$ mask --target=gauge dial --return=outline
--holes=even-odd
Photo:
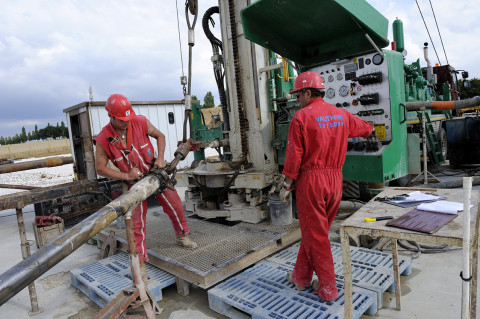
[[[335,95],[335,90],[333,88],[329,88],[326,92],[326,97],[330,99],[334,97]]]
[[[340,96],[344,97],[348,95],[348,91],[349,91],[347,86],[346,85],[342,85],[339,89],[339,92]]]
[[[321,78],[323,83],[325,83],[325,80],[323,76]]]
[[[342,80],[343,78],[343,73],[338,73],[337,76],[337,80]]]
[[[371,63],[371,59],[367,58],[365,61],[366,66],[367,65],[370,65]]]
[[[333,75],[329,75],[328,80],[329,82],[333,82],[334,80],[334,76]]]
[[[373,64],[378,65],[380,65],[383,61],[383,56],[377,53],[377,54],[374,55],[372,59]]]

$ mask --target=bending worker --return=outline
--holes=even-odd
[[[299,74],[295,81],[293,90],[290,94],[296,93],[301,108],[294,116],[289,126],[288,138],[283,173],[286,178],[279,196],[285,201],[290,195],[293,183],[295,180],[297,194],[303,194],[296,197],[297,210],[302,238],[300,247],[293,273],[287,273],[287,280],[299,290],[305,290],[310,285],[314,271],[319,279],[312,282],[312,287],[316,294],[325,301],[331,301],[338,297],[330,242],[328,237],[329,229],[339,208],[342,195],[342,168],[346,157],[348,138],[360,136],[366,138],[371,135],[373,128],[369,123],[358,118],[347,111],[326,103],[323,99],[325,88],[321,77],[318,73],[310,71]]]
[[[167,167],[164,159],[165,143],[165,135],[154,127],[146,117],[140,115],[136,115],[129,101],[124,95],[114,94],[108,98],[105,108],[111,120],[93,140],[96,146],[95,159],[97,174],[108,178],[125,181],[131,185],[149,173],[149,169],[153,166],[160,168]],[[196,243],[188,237],[189,229],[184,215],[183,206],[177,192],[173,190],[168,189],[155,197],[171,220],[177,239],[177,244],[188,249],[193,249],[197,247]],[[148,205],[145,199],[141,204],[136,207],[132,214],[132,218],[136,245],[142,267],[144,271],[144,261],[148,261],[146,242],[146,216]],[[149,137],[156,139],[157,143],[158,157],[154,159],[154,149]],[[109,158],[119,171],[115,170],[107,166]]]

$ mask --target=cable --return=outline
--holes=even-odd
[[[177,25],[179,40],[180,55],[181,61],[182,72],[182,76],[184,76],[184,72],[183,57],[181,41],[180,29],[179,22],[178,5],[178,0],[176,0],[176,5],[177,21]]]
[[[436,17],[434,11],[433,6],[431,0],[429,0],[432,11],[437,28],[438,33],[440,38],[443,49],[446,59],[447,64],[449,64],[449,62],[446,53],[445,48],[443,42],[442,36],[441,36],[439,28]]]
[[[419,5],[417,0],[415,0],[419,11],[421,15],[423,21],[429,37],[433,47],[438,60],[441,66],[441,64],[442,64],[440,60],[436,49],[431,36],[429,32],[428,28],[422,13]]]

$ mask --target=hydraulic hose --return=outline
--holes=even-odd
[[[228,109],[226,95],[224,85],[224,72],[222,71],[223,65],[223,61],[214,62],[214,72],[220,100],[222,110],[223,122],[223,128],[226,132],[230,130]],[[209,21],[214,21],[211,18],[213,14],[219,14],[219,6],[215,6],[208,9],[205,13],[202,19],[202,26],[205,34],[211,43],[214,55],[218,55],[219,52],[223,50],[221,41],[213,35],[209,28]]]
[[[426,109],[445,110],[459,109],[471,107],[478,106],[480,105],[480,96],[476,96],[469,99],[464,100],[450,101],[433,101],[411,102],[406,102],[406,109],[409,111],[415,111],[420,110],[424,108]]]

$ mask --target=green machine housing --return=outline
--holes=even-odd
[[[311,70],[318,72],[322,76],[325,86],[325,101],[344,109],[371,123],[376,128],[378,141],[369,142],[361,138],[351,138],[348,143],[348,150],[343,172],[345,180],[382,183],[408,175],[408,160],[405,97],[405,85],[403,56],[399,52],[382,49],[388,45],[388,20],[364,0],[318,0],[292,1],[260,0],[243,9],[241,14],[244,31],[246,38],[294,62],[302,71]],[[272,99],[276,107],[272,109],[279,121],[275,121],[275,138],[272,144],[277,150],[278,165],[283,165],[288,123],[284,115],[287,111],[291,116],[298,108],[294,100],[284,92],[276,92]]]

